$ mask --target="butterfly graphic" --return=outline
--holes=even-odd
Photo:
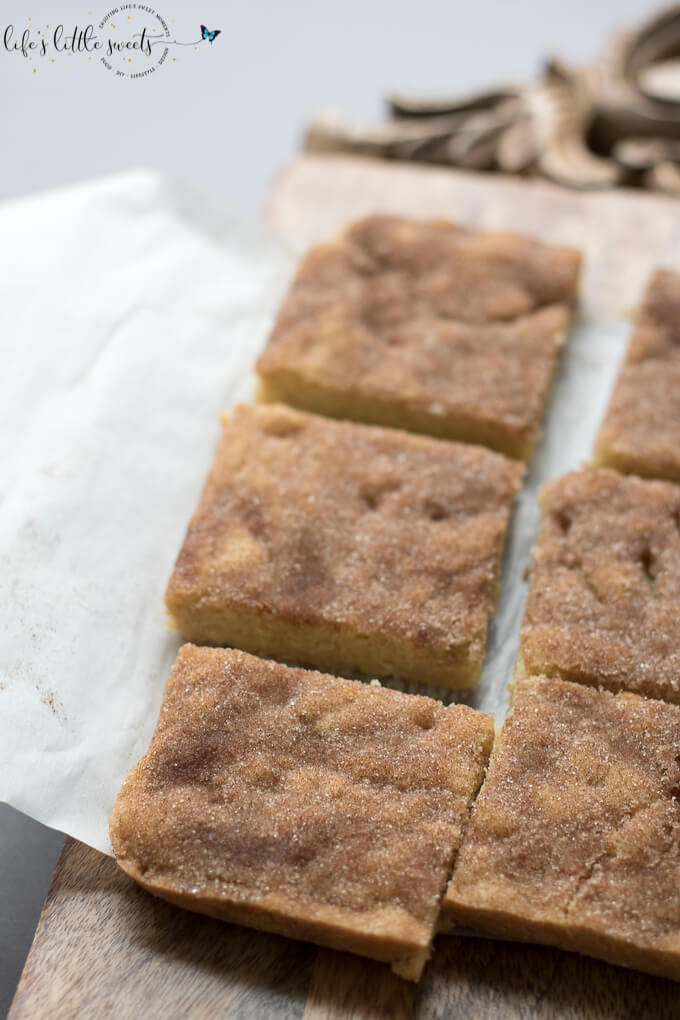
[[[202,40],[208,40],[212,44],[218,35],[221,34],[221,30],[211,30],[207,29],[204,25],[201,25]]]

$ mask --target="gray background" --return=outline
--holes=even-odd
[[[596,57],[612,29],[633,23],[656,8],[643,0],[479,0],[443,3],[436,0],[345,0],[341,3],[318,0],[254,0],[232,3],[203,0],[195,6],[173,0],[150,0],[180,40],[197,38],[199,22],[223,32],[212,46],[183,50],[178,59],[144,80],[119,80],[82,54],[28,60],[0,49],[0,93],[5,97],[3,127],[4,155],[0,169],[0,199],[5,200],[31,192],[138,166],[157,167],[194,184],[238,213],[255,214],[281,165],[296,151],[305,121],[313,112],[335,110],[361,117],[379,117],[382,95],[392,87],[428,94],[467,89],[529,78],[537,72],[543,55],[554,53],[578,64]],[[63,838],[0,804],[0,1017],[9,1007]],[[66,28],[99,20],[114,4],[85,0],[81,3],[2,3],[0,38],[6,24],[42,26],[63,22]]]

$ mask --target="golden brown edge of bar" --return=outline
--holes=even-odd
[[[610,449],[598,445],[600,441],[600,432],[594,446],[590,463],[595,467],[609,468],[623,475],[630,475],[651,481],[656,480],[680,484],[680,463],[677,468],[671,466],[667,467],[656,466],[653,460],[640,458],[630,455],[620,454]]]
[[[487,625],[470,641],[457,646],[450,662],[442,662],[426,648],[380,634],[361,634],[323,624],[297,621],[293,623],[273,615],[247,609],[235,604],[217,609],[212,617],[201,609],[199,625],[195,622],[191,603],[185,607],[180,600],[165,597],[171,624],[188,642],[211,647],[234,647],[262,657],[298,663],[305,668],[326,670],[333,673],[357,672],[368,679],[373,677],[398,679],[457,690],[472,690],[477,686],[481,673],[487,630]],[[341,642],[344,649],[351,648],[350,657],[345,650],[341,664],[336,648]],[[408,663],[408,669],[395,667],[395,662]]]
[[[432,939],[425,947],[412,931],[410,939],[405,930],[400,933],[383,931],[359,930],[359,920],[365,925],[366,919],[362,914],[354,916],[352,911],[325,907],[323,917],[314,917],[314,910],[284,896],[265,897],[260,903],[248,902],[238,903],[217,897],[202,897],[198,906],[196,897],[178,892],[161,881],[147,882],[135,863],[117,855],[116,862],[128,876],[149,893],[184,909],[231,923],[368,957],[379,962],[408,966],[411,961],[425,954],[423,963],[428,957]]]
[[[452,900],[445,914],[446,920],[441,932],[453,932],[458,927],[469,927],[483,934],[489,934],[510,940],[550,946],[620,966],[680,982],[680,959],[677,954],[657,949],[648,949],[634,945],[628,940],[615,935],[597,934],[585,927],[572,926],[568,935],[560,925],[517,917],[504,911],[468,907]]]
[[[493,421],[476,421],[453,415],[435,415],[422,408],[417,408],[394,399],[367,398],[355,396],[348,402],[346,392],[310,381],[290,370],[260,376],[260,382],[256,390],[256,398],[262,403],[282,403],[307,411],[336,419],[397,429],[430,437],[482,446],[513,459],[528,463],[532,458],[541,437],[540,425],[532,425],[520,428],[514,434]],[[556,360],[550,390],[558,368],[559,356]]]

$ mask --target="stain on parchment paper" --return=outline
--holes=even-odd
[[[34,681],[33,686],[39,695],[41,703],[45,705],[61,722],[67,722],[67,717],[64,708],[54,691],[48,688],[44,688],[39,682]]]
[[[22,688],[27,690],[30,685],[37,694],[42,704],[61,722],[66,723],[68,719],[64,706],[55,691],[44,684],[32,669],[23,665],[15,664],[8,669],[9,681],[17,681]],[[7,682],[1,682],[0,687],[6,688]]]

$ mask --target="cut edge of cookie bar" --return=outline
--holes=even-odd
[[[357,672],[366,677],[393,678],[457,690],[472,690],[477,686],[482,670],[488,625],[484,625],[472,639],[453,648],[445,662],[438,658],[427,648],[383,634],[363,634],[335,625],[298,620],[293,623],[262,610],[257,613],[234,602],[210,609],[198,604],[196,595],[179,589],[173,574],[166,595],[169,625],[180,632],[183,638],[198,645],[239,648],[252,654],[303,664],[307,668],[316,668],[333,672]],[[347,669],[338,669],[341,661],[347,663]]]
[[[512,903],[512,890],[502,886],[495,892],[493,888],[494,876],[487,868],[488,880],[480,883],[479,873],[471,889],[467,887],[465,871],[470,864],[480,872],[472,850],[470,858],[466,858],[466,840],[474,831],[475,812],[485,810],[484,790],[513,780],[504,774],[506,746],[512,755],[504,723],[497,733],[484,781],[471,810],[471,816],[457,854],[452,877],[443,900],[438,931],[450,932],[463,927],[516,941],[548,945],[680,982],[680,920],[676,932],[660,936],[656,944],[645,944],[602,922],[599,927],[585,919],[569,918],[566,911],[558,920],[553,915],[565,910],[559,903],[535,908],[522,903],[523,892],[519,891],[517,902]],[[512,701],[505,723],[512,718],[516,705],[522,694],[542,683],[577,692],[582,686],[560,678],[527,674],[520,656],[510,685]],[[664,712],[677,713],[680,721],[680,707],[624,691],[617,692],[586,687],[590,697],[612,699],[619,703],[658,705]],[[492,837],[488,832],[483,839],[487,844],[503,837],[499,834]],[[587,880],[601,858],[586,873]]]
[[[411,931],[403,917],[383,918],[381,926],[368,925],[364,914],[326,908],[317,917],[309,907],[281,896],[275,905],[270,899],[262,903],[228,902],[218,897],[207,898],[179,892],[168,881],[148,880],[139,864],[121,854],[116,854],[117,865],[145,891],[180,908],[225,922],[302,941],[309,942],[344,952],[349,952],[389,964],[394,973],[406,980],[417,983],[431,955],[436,928],[434,924],[427,946],[420,948],[416,924]],[[440,903],[445,893],[443,888],[440,898]]]
[[[493,717],[462,706],[444,706],[437,701],[283,665],[234,650],[201,648],[187,643],[179,651],[166,687],[156,727],[146,752],[129,773],[118,796],[110,820],[111,839],[120,868],[150,893],[186,909],[219,919],[360,954],[391,964],[395,974],[417,982],[431,953],[438,916],[470,809],[482,783],[494,740]],[[378,739],[385,709],[389,740],[390,718],[403,717],[425,743],[420,749],[424,768],[437,745],[447,764],[438,794],[445,798],[447,788],[457,804],[448,822],[447,843],[440,847],[428,887],[414,913],[387,888],[383,893],[380,868],[367,883],[367,898],[361,907],[338,900],[304,879],[307,856],[298,857],[295,842],[288,863],[300,877],[297,896],[287,885],[271,889],[266,881],[268,870],[277,870],[277,854],[260,859],[245,885],[238,877],[243,864],[234,863],[235,871],[214,874],[213,861],[224,857],[219,844],[208,842],[206,853],[189,860],[172,860],[178,849],[168,849],[154,816],[153,797],[158,796],[157,817],[167,819],[162,801],[169,795],[180,824],[195,842],[197,822],[184,806],[185,796],[176,796],[175,784],[182,786],[183,769],[188,762],[190,780],[203,760],[202,748],[195,748],[192,724],[199,720],[198,734],[204,742],[203,722],[213,702],[220,708],[220,685],[231,685],[245,664],[245,670],[238,682],[248,688],[255,677],[259,697],[264,696],[269,716],[264,729],[292,709],[298,732],[292,746],[300,751],[300,765],[313,769],[319,747],[309,760],[305,754],[305,732],[307,727],[314,745],[325,732],[333,744],[335,711],[343,740],[351,740],[356,717],[376,723]],[[225,836],[234,835],[241,858],[252,836],[258,845],[258,824],[249,836],[247,816],[233,832],[227,827]],[[294,701],[282,700],[275,688],[290,676]],[[321,797],[316,809],[336,817],[333,798]],[[267,741],[264,761],[254,745],[255,761],[267,770],[273,746]],[[351,815],[341,809],[335,825],[351,825]],[[374,737],[370,724],[359,738],[359,748]],[[208,742],[208,762],[214,762],[220,745]],[[288,769],[290,750],[283,742],[281,768]],[[436,799],[422,808],[433,823]],[[330,778],[342,775],[342,760],[331,767]],[[219,837],[221,823],[217,806],[213,824]],[[229,735],[216,723],[221,734],[228,754]],[[425,733],[435,726],[444,726],[437,736]],[[406,799],[413,790],[408,783],[401,788]],[[362,786],[361,772],[348,782]],[[281,810],[286,811],[291,795],[286,792]],[[461,754],[459,740],[466,740],[466,752]],[[238,780],[228,796],[237,796]],[[393,803],[403,795],[392,792]],[[154,858],[154,839],[160,852]],[[238,712],[232,725],[240,726]],[[185,704],[197,694],[198,702]],[[319,681],[324,693],[319,702]],[[248,799],[246,783],[241,795]],[[417,783],[418,769],[411,778]]]
[[[368,397],[322,385],[291,368],[268,372],[260,370],[260,380],[256,388],[256,398],[263,403],[281,403],[333,418],[393,428],[442,439],[484,446],[515,460],[529,462],[543,433],[539,421],[512,429],[500,422],[462,417],[449,412],[441,413],[436,406],[429,410],[426,406],[416,406],[407,402],[375,396]],[[551,382],[543,404],[540,420],[544,418],[553,381],[559,367],[559,355],[556,355]]]
[[[632,475],[651,480],[660,480],[680,484],[680,462],[677,469],[672,465],[654,464],[649,458],[640,456],[603,445],[594,450],[592,461],[593,466],[598,467],[610,468],[626,475]]]

